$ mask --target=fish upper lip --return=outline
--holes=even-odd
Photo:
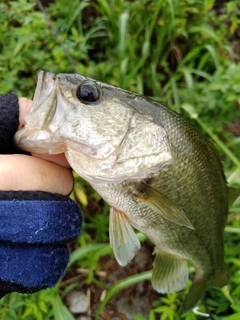
[[[38,107],[52,92],[56,87],[56,75],[52,73],[47,72],[42,70],[41,69],[38,73],[38,78],[37,85],[33,99],[33,102],[31,111],[32,111]]]
[[[45,90],[49,91],[51,92],[56,86],[57,79],[57,75],[49,72],[43,71],[42,70],[43,74],[43,75],[41,79],[41,84],[43,87],[43,84],[50,86],[51,87],[47,88],[45,86]]]

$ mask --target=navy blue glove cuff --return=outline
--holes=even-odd
[[[79,208],[76,202],[69,199],[67,201],[51,200],[8,200],[0,201],[0,242],[18,243],[37,244],[52,244],[67,243],[79,236],[79,231],[81,227],[82,221]]]
[[[82,217],[81,212],[76,202],[71,200],[66,196],[39,191],[0,191],[0,280],[0,297],[10,292],[15,291],[23,293],[31,293],[45,288],[52,287],[56,284],[63,275],[67,267],[69,259],[69,252],[67,248],[67,243],[79,236],[82,224]]]
[[[46,246],[12,245],[0,244],[0,264],[1,268],[0,275],[0,297],[1,297],[10,292],[14,291],[24,293],[29,293],[55,286],[58,281],[63,276],[69,261],[69,252],[66,246]]]

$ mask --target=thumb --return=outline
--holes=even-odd
[[[22,128],[26,123],[24,119],[27,114],[29,114],[32,104],[32,100],[30,100],[26,98],[19,98],[19,123],[18,130]]]

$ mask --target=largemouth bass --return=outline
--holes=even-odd
[[[33,153],[46,154],[55,154],[64,152],[72,168],[94,188],[110,206],[110,243],[120,265],[124,266],[134,257],[141,245],[135,233],[133,227],[145,234],[155,245],[155,256],[152,278],[152,283],[155,290],[162,293],[168,293],[183,290],[188,280],[188,260],[196,268],[195,277],[189,293],[183,305],[183,311],[191,310],[209,287],[222,287],[228,283],[228,272],[224,260],[224,249],[223,234],[228,212],[228,190],[226,181],[218,154],[211,142],[183,117],[167,108],[145,97],[75,74],[55,74],[39,71],[38,81],[31,112],[26,118],[26,126],[15,135],[16,143],[20,148]]]

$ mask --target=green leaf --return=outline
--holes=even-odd
[[[96,313],[96,315],[95,319],[97,320],[105,306],[112,297],[117,293],[127,287],[135,284],[145,280],[150,280],[152,276],[152,271],[148,271],[135,275],[131,276],[125,279],[120,281],[116,284],[110,289],[108,291],[104,299],[101,303]]]
[[[233,314],[224,318],[224,320],[239,320],[240,318],[240,312]]]
[[[213,28],[209,25],[207,25],[201,24],[203,25],[196,26],[189,28],[189,32],[191,33],[195,33],[197,32],[201,33],[203,37],[209,38],[214,40],[218,43],[220,43],[220,40]]]
[[[147,319],[141,316],[136,315],[134,316],[135,320],[145,320]],[[150,319],[149,318],[149,320],[150,320]]]
[[[191,118],[196,119],[198,118],[198,115],[193,105],[186,103],[185,103],[181,105],[181,108],[188,112]]]
[[[52,298],[51,303],[52,303],[54,315],[55,319],[60,320],[75,320],[75,316],[74,318],[73,316],[63,303],[59,295],[57,294],[55,294]]]
[[[156,320],[156,318],[154,310],[151,310],[149,314],[149,320]]]
[[[213,45],[207,44],[205,47],[209,52],[215,64],[216,69],[218,68],[220,64],[218,56],[218,54],[215,47]]]
[[[85,246],[77,249],[71,254],[70,259],[69,266],[71,265],[78,260],[87,255],[90,253],[95,252],[101,249],[107,245],[104,244],[90,244]]]
[[[21,318],[23,319],[27,318],[31,313],[33,317],[34,316],[34,312],[33,308],[29,307],[28,307],[24,310],[26,311],[22,314]]]
[[[45,313],[47,313],[48,309],[47,310],[47,306],[44,300],[40,300],[42,301],[39,301],[38,305],[40,310],[44,312]]]
[[[224,230],[226,231],[224,232],[235,233],[240,233],[240,227],[226,226]]]

